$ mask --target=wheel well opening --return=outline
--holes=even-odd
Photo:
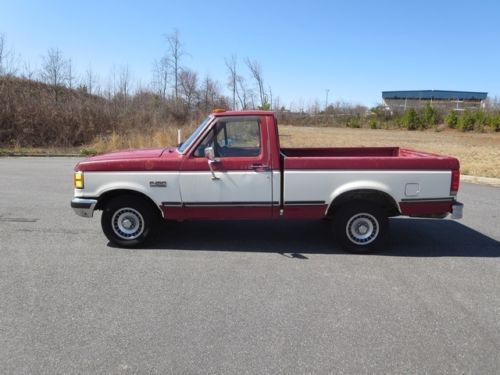
[[[332,217],[339,208],[347,204],[357,201],[371,202],[383,208],[389,217],[401,215],[400,214],[398,206],[393,198],[388,194],[382,191],[366,189],[358,190],[346,192],[336,197],[330,206],[327,215]]]
[[[120,189],[118,190],[114,190],[107,192],[103,194],[98,198],[98,202],[95,209],[102,210],[109,201],[119,196],[128,196],[138,198],[143,200],[156,209],[154,211],[162,218],[162,211],[151,198],[144,194],[133,190]]]

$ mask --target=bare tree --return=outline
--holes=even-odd
[[[103,94],[104,94],[107,99],[110,100],[117,94],[117,75],[116,70],[117,70],[115,65],[113,65],[108,76],[106,87]]]
[[[170,74],[169,74],[171,67],[170,60],[166,57],[162,57],[159,61],[155,60],[153,67],[153,86],[155,90],[161,97],[165,99],[167,95],[167,91],[170,80]]]
[[[21,76],[29,80],[33,80],[35,77],[35,71],[32,67],[29,61],[24,61],[22,68]]]
[[[321,109],[321,105],[318,99],[313,100],[315,101],[309,103],[307,111],[310,114],[316,115],[320,113]]]
[[[130,93],[130,86],[131,76],[129,68],[129,66],[127,65],[121,67],[120,71],[118,88],[118,92],[122,95],[124,96],[125,100]]]
[[[273,95],[271,86],[268,86],[269,98],[269,108],[267,109],[272,109],[273,107]]]
[[[246,83],[244,77],[240,76],[237,76],[237,86],[236,93],[241,109],[245,109],[249,108],[249,99],[250,101],[254,93],[249,89],[247,88]]]
[[[237,88],[238,82],[237,69],[236,71],[237,65],[237,57],[236,55],[232,55],[230,59],[225,59],[225,64],[229,72],[229,77],[228,86],[232,92],[232,109],[236,111],[236,104]]]
[[[73,71],[72,60],[70,59],[68,60],[67,61],[67,83],[69,88],[72,89],[74,84],[75,77],[73,73]]]
[[[196,94],[198,82],[198,77],[197,73],[191,70],[187,69],[183,69],[179,75],[179,84],[183,95],[184,95],[186,102],[188,108],[191,109],[192,104]]]
[[[500,98],[496,96],[494,98],[490,98],[486,99],[485,104],[485,108],[489,111],[491,111],[496,112],[500,110]]]
[[[14,51],[12,49],[8,49],[6,39],[4,34],[0,34],[0,75],[15,75],[17,72],[17,66],[19,62],[15,57]]]
[[[264,86],[264,82],[261,65],[257,61],[253,61],[248,58],[245,61],[257,85],[260,102],[260,107],[266,107],[270,105],[267,102],[267,98]]]
[[[4,34],[0,34],[0,76],[4,74],[4,67],[7,53],[6,51],[6,47],[5,38]]]
[[[174,78],[174,96],[176,100],[178,99],[179,79],[179,75],[181,71],[180,61],[181,57],[185,54],[184,48],[179,38],[179,33],[177,29],[174,29],[173,33],[166,36],[167,41],[169,49],[169,53],[172,65],[172,71]]]
[[[67,62],[64,58],[60,50],[51,48],[47,53],[47,56],[43,57],[42,69],[40,74],[42,81],[46,82],[47,84],[52,85],[56,103],[59,99],[59,92],[61,87],[65,85],[68,80],[68,66]]]
[[[217,82],[212,80],[207,74],[204,80],[201,90],[203,107],[205,112],[207,112],[211,109],[216,106],[216,104],[219,94],[219,88]]]
[[[277,112],[282,111],[283,111],[284,107],[283,108],[281,104],[280,97],[278,96],[273,99],[273,105],[272,109]]]
[[[41,79],[45,82],[56,87],[63,86],[67,82],[68,76],[68,67],[67,62],[64,58],[60,50],[51,48],[43,59],[41,74]]]
[[[131,75],[130,70],[128,65],[120,67],[120,70],[118,78],[118,91],[115,95],[115,99],[118,99],[117,102],[118,103],[125,108],[127,107],[131,90]]]
[[[85,73],[85,76],[84,87],[86,87],[86,91],[90,94],[93,94],[96,90],[97,80],[97,76],[93,73],[92,66],[91,68],[90,64]]]

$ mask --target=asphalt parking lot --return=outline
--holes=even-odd
[[[90,220],[75,216],[68,204],[72,196],[72,168],[77,158],[0,158],[0,373],[117,373],[256,374],[279,373],[464,373],[499,374],[500,357],[500,188],[463,184],[459,198],[465,205],[463,221],[442,220],[392,219],[388,249],[373,255],[354,255],[341,252],[332,241],[328,222],[190,222],[169,224],[149,247],[130,251],[110,246],[101,231],[99,215]]]

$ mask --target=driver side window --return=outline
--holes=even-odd
[[[200,143],[195,151],[194,156],[203,158],[205,147],[214,147],[214,152],[217,157],[246,157],[257,156],[261,153],[260,136],[260,127],[258,118],[221,118],[204,138]]]

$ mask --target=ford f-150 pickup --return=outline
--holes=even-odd
[[[272,111],[225,111],[219,110],[209,115],[180,147],[113,152],[89,158],[78,163],[74,170],[74,197],[70,204],[77,214],[84,217],[92,217],[95,210],[102,210],[101,223],[104,234],[111,242],[124,247],[137,246],[149,238],[161,220],[224,219],[331,219],[334,235],[344,249],[357,252],[365,252],[380,248],[388,230],[388,217],[401,216],[443,218],[451,214],[452,218],[461,218],[463,205],[456,200],[459,183],[459,162],[456,158],[392,147],[324,148],[280,148],[277,121]]]

